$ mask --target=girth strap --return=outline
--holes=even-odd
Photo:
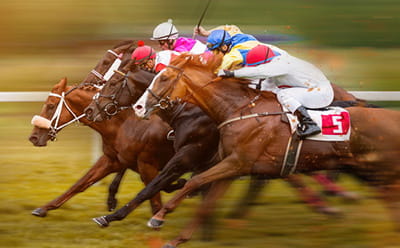
[[[303,140],[300,139],[296,132],[295,131],[291,137],[290,135],[289,141],[287,147],[282,165],[281,173],[280,173],[282,177],[286,177],[294,172],[297,166],[298,159],[300,154],[300,151],[302,146]]]

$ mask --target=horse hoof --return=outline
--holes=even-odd
[[[117,200],[115,199],[111,199],[113,200],[108,200],[107,204],[108,208],[109,213],[110,212],[114,211],[117,205]]]
[[[176,247],[172,245],[169,243],[165,244],[162,248],[176,248]]]
[[[32,215],[40,217],[45,217],[47,215],[47,211],[45,211],[45,210],[41,208],[38,208],[32,211]]]
[[[109,226],[109,222],[105,219],[105,216],[100,216],[102,217],[93,218],[92,220],[96,223],[101,227],[107,227]]]
[[[152,218],[148,221],[147,226],[154,229],[158,229],[162,227],[164,222],[164,220],[160,220],[153,218]]]
[[[115,210],[116,206],[116,204],[109,204],[108,206],[108,210],[109,212],[113,212]]]

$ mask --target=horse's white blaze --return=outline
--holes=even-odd
[[[144,93],[133,106],[133,108],[135,112],[138,117],[143,118],[146,112],[146,103],[149,95],[148,90],[146,90]],[[154,77],[151,83],[147,89],[152,90],[156,80],[165,70],[166,69],[163,69]]]
[[[118,58],[113,62],[113,63],[109,69],[104,75],[104,77],[103,75],[104,80],[108,81],[112,76],[115,72],[115,70],[118,70],[121,64],[122,60]]]

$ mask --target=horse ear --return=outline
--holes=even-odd
[[[63,92],[67,85],[67,78],[65,77],[63,78],[54,86],[52,91],[55,92],[59,93],[62,92]]]

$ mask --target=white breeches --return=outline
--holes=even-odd
[[[334,93],[332,87],[330,85],[316,88],[304,88],[296,87],[280,89],[275,90],[276,95],[279,102],[290,111],[293,113],[297,110],[296,109],[302,105],[307,108],[313,108],[311,109],[322,108],[328,106],[332,102],[334,97]]]

